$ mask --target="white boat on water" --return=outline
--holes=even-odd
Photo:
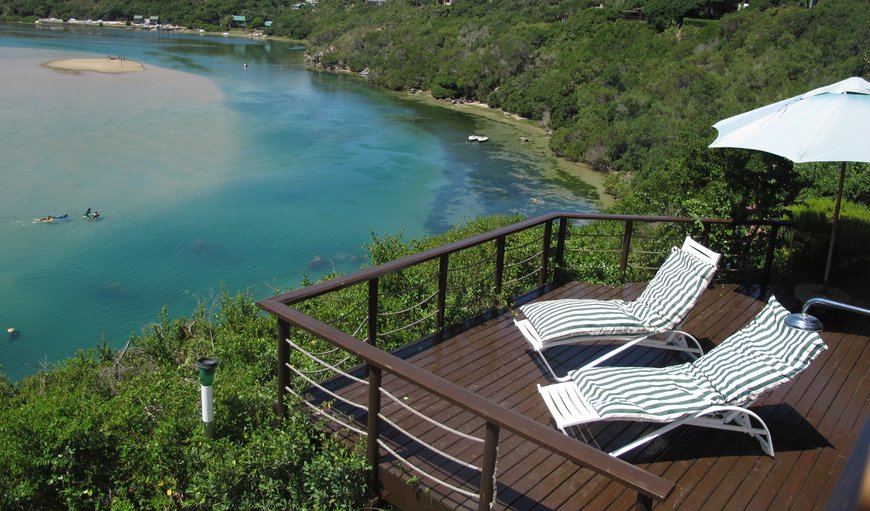
[[[467,138],[469,142],[486,142],[488,139],[488,137],[480,135],[471,135]]]

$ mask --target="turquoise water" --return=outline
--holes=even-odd
[[[257,300],[297,285],[305,273],[315,278],[331,270],[352,271],[364,264],[361,246],[370,239],[369,229],[382,234],[403,230],[413,238],[442,231],[455,223],[481,214],[519,212],[530,216],[557,209],[596,210],[589,186],[565,189],[566,178],[553,173],[551,161],[522,152],[515,139],[465,144],[468,133],[488,133],[487,120],[405,100],[373,90],[357,77],[311,72],[303,67],[301,48],[283,42],[107,29],[58,29],[0,24],[0,238],[0,327],[19,329],[19,335],[0,337],[0,364],[13,381],[103,340],[117,348],[156,319],[163,304],[174,317],[190,314],[200,300],[212,307],[220,288],[249,291]],[[146,72],[119,75],[61,72],[40,65],[61,58],[99,57],[112,54],[143,62]],[[36,218],[67,213],[70,219],[49,224],[32,222]],[[85,221],[80,215],[90,206],[103,214],[99,221]],[[544,205],[530,204],[531,196],[543,200]]]

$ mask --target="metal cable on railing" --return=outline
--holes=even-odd
[[[477,442],[483,442],[483,439],[461,432],[432,419],[424,414],[411,407],[384,388],[380,388],[381,393],[393,402],[411,413],[435,426],[469,440]],[[357,383],[368,385],[368,381],[352,375],[325,361],[309,353],[289,339],[286,339],[288,344],[319,364]],[[298,369],[291,368],[295,373]],[[311,384],[317,385],[315,382]]]
[[[404,309],[396,311],[388,312],[379,312],[377,317],[390,317],[405,314],[416,308],[420,308],[422,305],[436,297],[438,293],[435,291],[421,301]]]
[[[422,477],[469,497],[479,499],[481,495],[458,487],[427,473],[396,452],[386,443],[379,439],[377,444]],[[447,459],[466,468],[479,472],[480,468],[455,457],[425,442],[421,439],[402,428],[383,414],[379,412],[378,416],[398,431]],[[381,387],[381,393],[403,408],[426,420],[432,424],[458,436],[478,442],[484,442],[484,440],[451,428],[428,417],[415,410]],[[335,393],[311,379],[303,372],[285,362],[286,367],[303,379],[310,385],[333,398],[355,408],[366,410],[365,406],[358,404]],[[343,427],[362,436],[368,435],[365,431],[343,421],[303,398],[290,387],[285,387],[286,391],[296,395],[305,405]],[[287,343],[305,355],[341,375],[355,382],[368,385],[368,382],[343,371],[311,355],[289,339],[285,339]]]
[[[331,371],[332,370],[326,367],[319,368],[321,369],[303,371],[303,370],[297,368],[296,370],[308,375],[315,375]],[[338,361],[337,361],[336,365],[340,365],[344,363],[353,358],[353,357],[349,355],[344,358]]]
[[[379,439],[377,444],[421,477],[431,481],[470,498],[480,499],[480,494],[469,491],[437,478],[431,475],[411,462],[407,459],[400,455],[387,444]],[[285,390],[299,397],[302,402],[316,413],[323,416],[344,428],[357,434],[364,437],[368,435],[366,432],[343,421],[303,398],[287,386]],[[480,471],[479,467],[470,467],[475,470]]]
[[[407,330],[433,317],[437,314],[438,310],[433,310],[432,312],[415,321],[386,332],[379,332],[377,335],[378,338],[383,338],[390,335]]]
[[[430,283],[437,281],[438,273],[437,269],[436,271],[427,272],[425,273],[429,273],[429,277],[424,278],[414,285],[410,287],[403,287],[399,293],[384,293],[385,296],[400,296],[409,293],[423,290],[424,291],[432,284]]]
[[[521,249],[529,246],[536,245],[540,245],[544,238],[543,236],[538,236],[538,237],[531,239],[527,242],[513,245],[509,247],[506,246],[505,249],[507,251],[512,251]]]
[[[508,280],[503,283],[504,286],[508,286],[514,284],[530,277],[538,274],[539,269],[533,269],[532,271],[526,274],[520,276],[514,279]]]
[[[346,312],[333,319],[330,321],[322,320],[326,323],[330,323],[334,324],[344,320],[352,313],[362,310],[364,310],[367,305],[367,300],[362,299],[357,301],[356,305],[352,306],[348,306]]]
[[[505,264],[504,268],[506,270],[510,268],[526,264],[538,258],[543,254],[542,249],[531,255],[525,259],[520,260],[516,262],[512,263]]]
[[[446,289],[447,293],[455,293],[458,291],[464,291],[468,287],[468,283],[460,282],[455,285],[450,285],[449,280]],[[476,283],[480,284],[489,280],[494,279],[495,272],[494,270],[478,279]]]
[[[485,255],[474,261],[466,265],[460,266],[452,266],[448,269],[450,273],[459,272],[463,272],[470,269],[479,268],[487,265],[492,264],[492,255]]]

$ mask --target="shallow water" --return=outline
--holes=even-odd
[[[411,238],[439,232],[464,219],[483,214],[519,212],[530,216],[557,209],[595,210],[594,191],[581,183],[567,190],[546,159],[523,153],[517,141],[492,138],[485,144],[465,144],[468,133],[488,133],[488,121],[440,108],[404,101],[370,88],[359,78],[306,71],[300,48],[283,42],[107,29],[58,29],[0,24],[0,234],[3,240],[0,262],[0,328],[16,327],[20,334],[0,340],[0,364],[13,381],[104,339],[113,347],[121,347],[129,336],[156,319],[163,304],[174,317],[190,314],[199,300],[211,305],[220,288],[250,291],[257,300],[297,285],[304,274],[316,277],[332,270],[351,271],[363,264],[361,245],[369,240],[369,228],[381,234],[404,230]],[[143,62],[146,72],[119,75],[62,72],[40,66],[47,60],[112,54]],[[69,213],[69,220],[34,224],[35,218]],[[97,222],[80,217],[89,206],[103,213]],[[529,203],[531,196],[544,201],[544,206]]]

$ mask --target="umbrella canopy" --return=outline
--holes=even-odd
[[[772,153],[789,159],[796,163],[815,162],[841,162],[838,191],[836,197],[832,231],[824,279],[824,287],[828,283],[845,172],[845,162],[870,162],[870,82],[857,76],[717,122],[714,126],[720,134],[709,148],[726,147],[751,149]]]
[[[752,149],[772,153],[789,159],[796,163],[837,161],[870,162],[870,82],[858,77],[848,79],[775,103],[719,121],[713,127],[718,130],[719,136],[709,147],[726,147]]]

